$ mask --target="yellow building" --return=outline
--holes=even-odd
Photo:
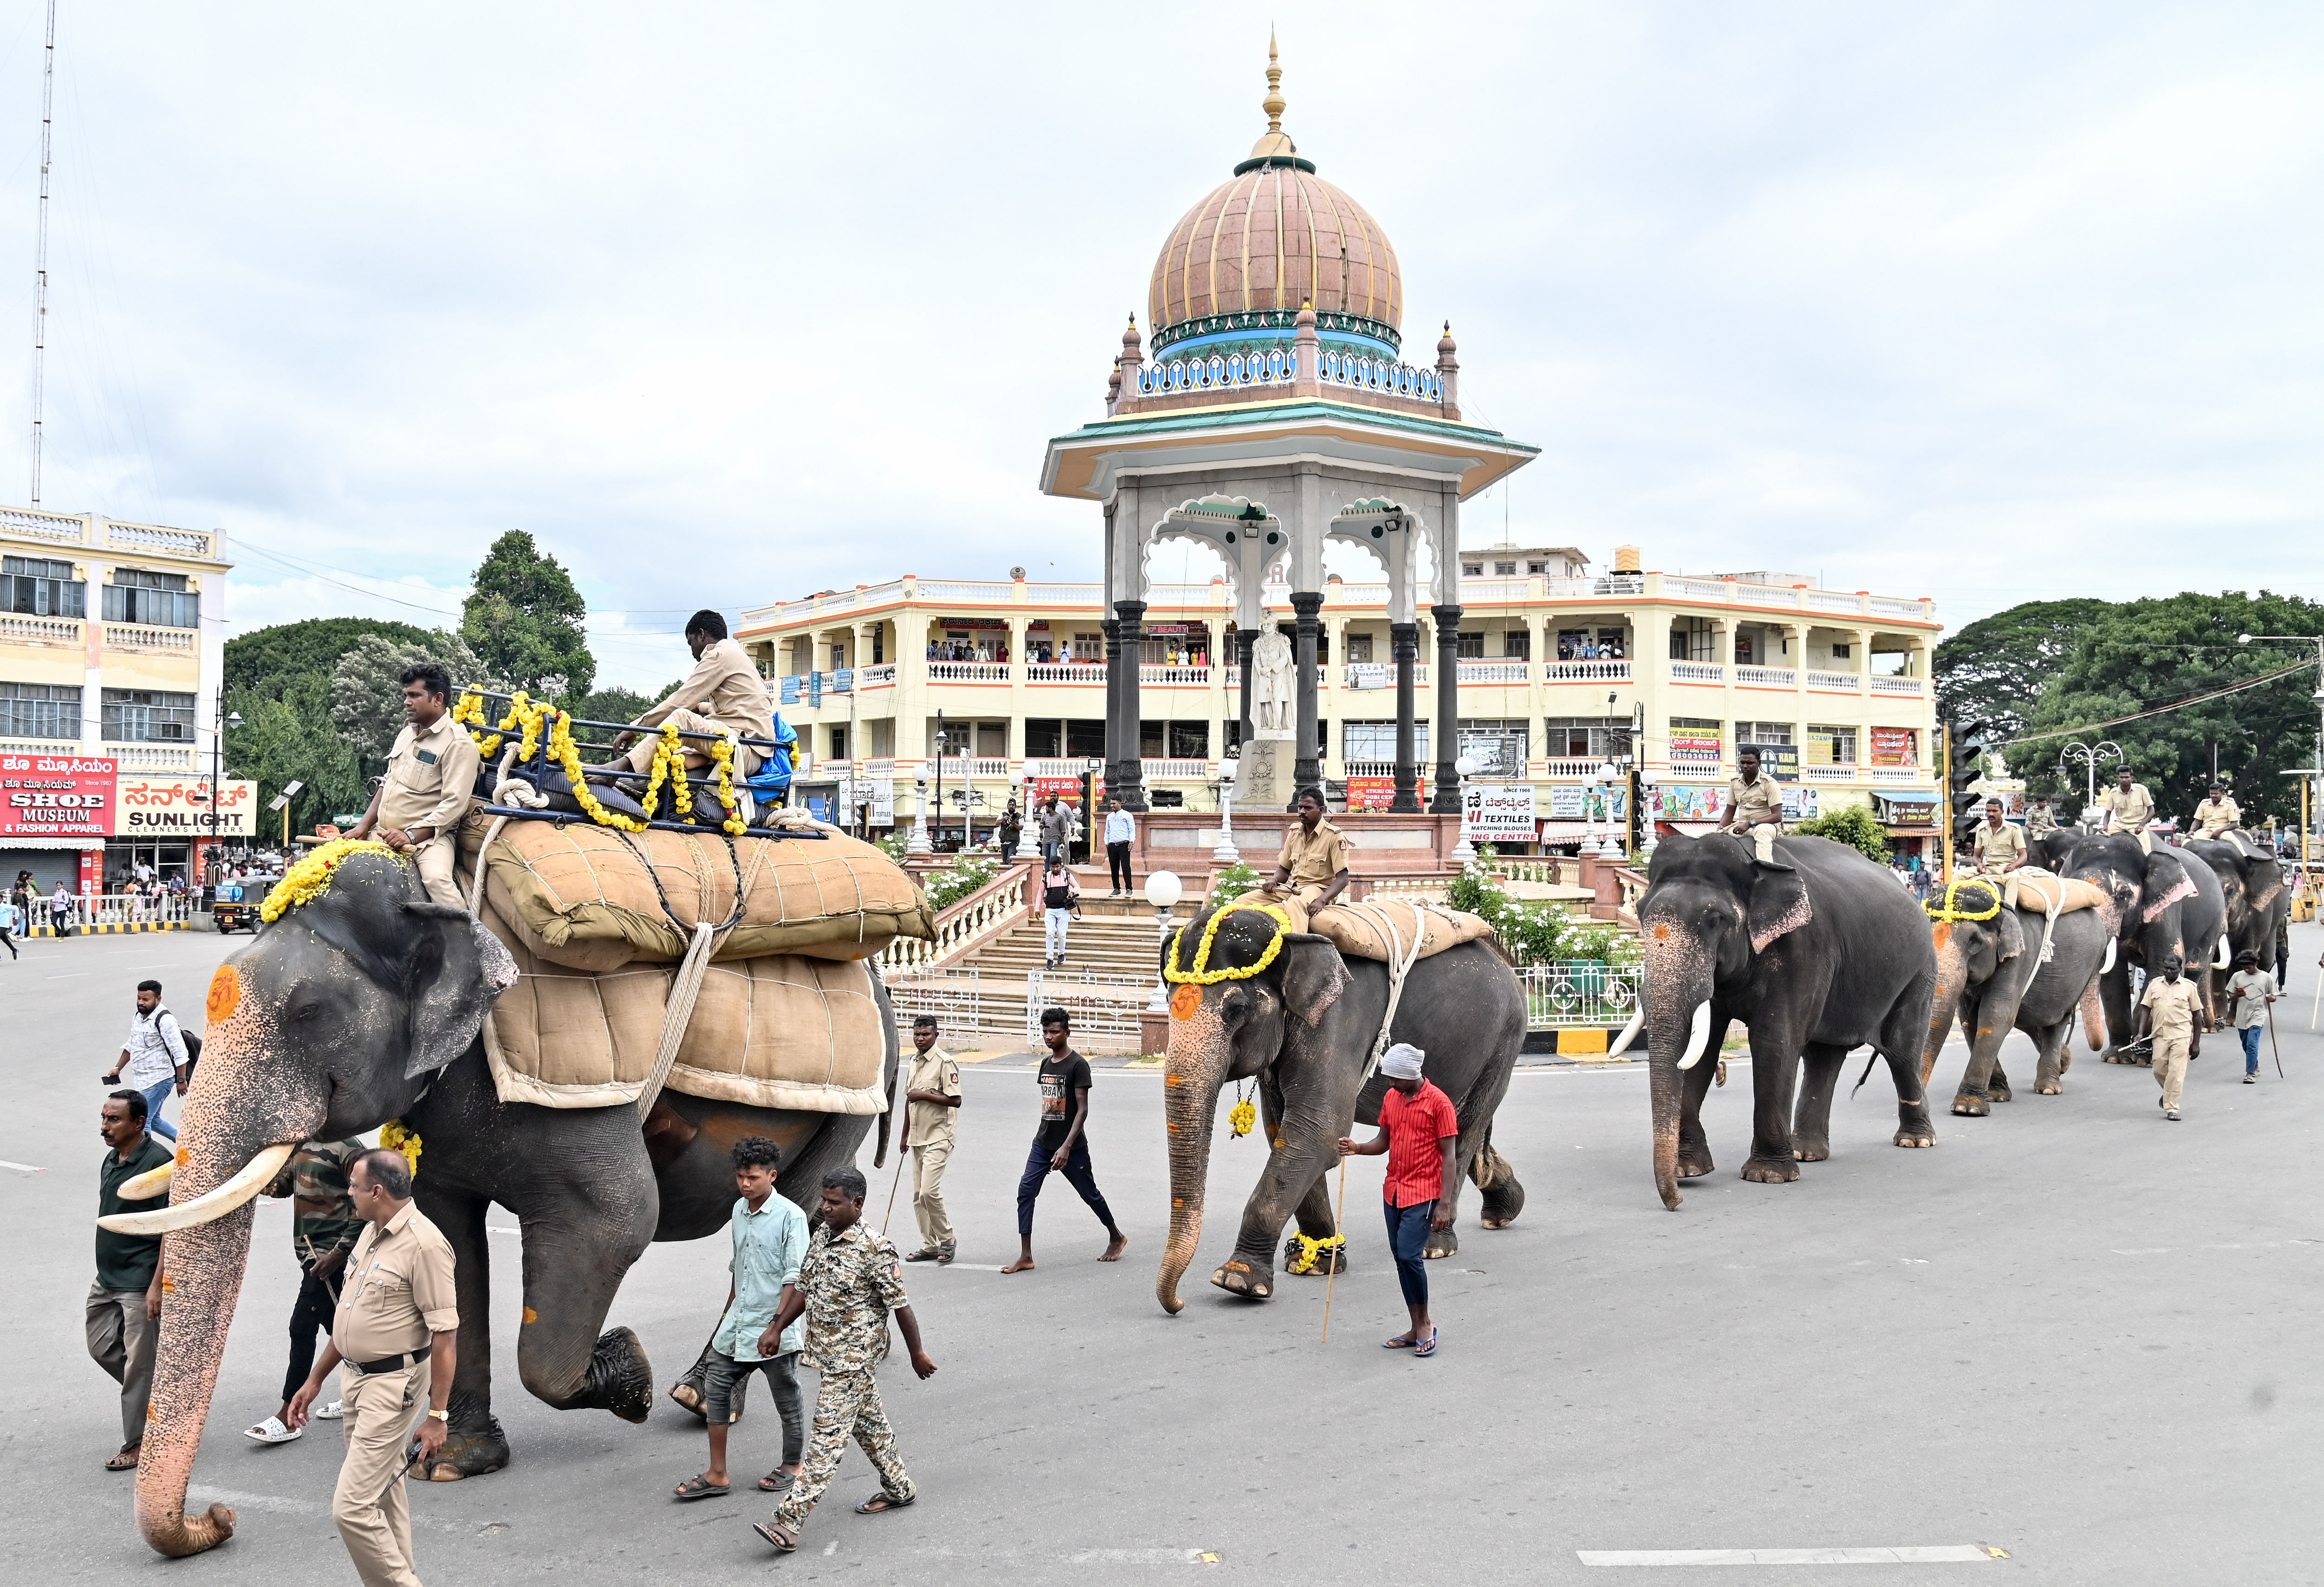
[[[222,652],[226,562],[221,534],[24,508],[0,508],[0,780],[23,779],[32,766],[64,760],[113,762],[124,778],[189,778],[210,773]],[[41,881],[92,887],[106,837],[32,835],[0,820],[0,885],[29,868]],[[189,838],[146,840],[118,839],[117,871],[141,859],[161,870],[187,863]],[[61,853],[77,848],[88,855],[78,878],[66,874]],[[115,831],[114,810],[106,810],[106,831]]]

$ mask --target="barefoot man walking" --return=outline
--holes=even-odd
[[[1035,1204],[1050,1173],[1062,1174],[1106,1227],[1110,1241],[1099,1261],[1118,1261],[1127,1242],[1093,1177],[1085,1132],[1089,1111],[1090,1066],[1070,1045],[1070,1017],[1062,1008],[1049,1008],[1042,1013],[1043,1038],[1049,1051],[1038,1067],[1042,1120],[1019,1184],[1018,1200],[1021,1252],[1019,1259],[1001,1269],[1006,1274],[1034,1269],[1031,1235]]]

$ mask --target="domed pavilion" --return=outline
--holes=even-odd
[[[1423,809],[1413,726],[1419,597],[1427,590],[1438,656],[1435,788],[1427,809],[1458,813],[1459,503],[1530,460],[1539,449],[1461,420],[1456,353],[1448,321],[1429,364],[1403,360],[1403,281],[1396,251],[1379,223],[1352,197],[1323,177],[1284,127],[1283,73],[1271,39],[1263,134],[1221,184],[1187,209],[1165,238],[1148,287],[1148,346],[1132,316],[1107,383],[1104,417],[1049,442],[1041,484],[1046,493],[1101,503],[1106,540],[1107,790],[1133,811],[1147,808],[1139,754],[1139,649],[1152,546],[1166,538],[1201,541],[1224,558],[1234,592],[1241,744],[1237,803],[1251,809],[1289,806],[1297,789],[1319,780],[1316,653],[1328,540],[1361,545],[1386,570],[1397,691],[1396,811]],[[1295,723],[1261,731],[1255,723],[1253,646],[1268,624],[1263,586],[1279,567],[1295,616],[1290,686]]]

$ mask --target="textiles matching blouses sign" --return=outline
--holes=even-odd
[[[66,755],[0,753],[0,844],[10,838],[104,837],[112,834],[118,763],[112,759]]]
[[[256,784],[251,780],[226,779],[216,782],[217,808],[211,809],[213,781],[205,776],[119,776],[115,817],[109,832],[121,836],[255,835]]]

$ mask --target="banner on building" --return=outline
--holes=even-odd
[[[1782,789],[1784,817],[1786,823],[1820,818],[1820,789],[1793,785]]]
[[[1534,788],[1530,783],[1470,783],[1462,790],[1463,834],[1471,841],[1532,841],[1538,832]]]
[[[1738,757],[1746,750],[1756,750],[1759,754],[1763,771],[1779,781],[1794,781],[1798,780],[1800,761],[1798,746],[1790,744],[1738,743]]]
[[[0,844],[13,837],[88,837],[101,840],[111,833],[117,770],[115,760],[72,754],[0,753]]]
[[[1871,765],[1906,766],[1917,764],[1914,730],[1891,727],[1873,727],[1868,729]]]
[[[252,836],[255,835],[256,782],[235,778],[217,782],[217,808],[214,815],[210,807],[212,783],[208,778],[194,776],[119,776],[112,834],[120,836]]]
[[[1722,734],[1697,730],[1685,733],[1674,732],[1668,741],[1670,753],[1673,757],[1716,761],[1723,757],[1724,743]]]
[[[1083,780],[1078,778],[1036,777],[1029,779],[1028,783],[1028,796],[1035,805],[1044,803],[1053,794],[1064,804],[1078,807],[1082,797]],[[1096,798],[1102,803],[1105,796],[1103,774],[1095,774]]]
[[[1655,820],[1668,822],[1716,822],[1720,819],[1726,806],[1727,788],[1718,784],[1657,784],[1653,792],[1652,809]]]
[[[1349,666],[1349,687],[1358,690],[1385,689],[1393,686],[1396,678],[1391,665],[1379,662],[1355,662]]]
[[[1391,777],[1357,776],[1347,779],[1346,808],[1350,811],[1387,811],[1392,807],[1395,791],[1395,779]]]
[[[1590,785],[1576,783],[1556,783],[1549,786],[1547,817],[1554,820],[1591,820],[1621,822],[1627,818],[1628,804],[1628,787],[1617,784],[1600,787],[1593,797]]]

